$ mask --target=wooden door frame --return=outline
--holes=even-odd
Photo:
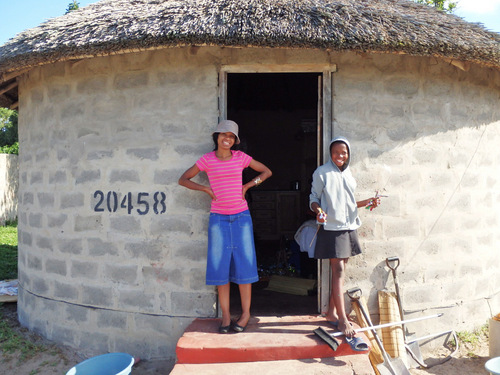
[[[227,97],[228,73],[315,73],[322,74],[323,79],[322,82],[322,137],[321,142],[318,142],[318,155],[323,156],[318,158],[318,164],[329,158],[328,151],[328,146],[333,134],[334,121],[333,88],[333,80],[334,74],[337,70],[336,64],[294,64],[286,65],[247,64],[243,65],[221,65],[218,74],[218,122],[227,118]],[[318,312],[322,313],[326,313],[328,307],[330,291],[330,269],[329,260],[318,260]]]

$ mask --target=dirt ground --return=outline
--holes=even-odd
[[[9,303],[0,306],[1,313],[13,330],[22,334],[29,342],[41,345],[44,349],[27,358],[23,358],[21,352],[8,353],[0,352],[0,363],[1,373],[7,375],[64,375],[70,368],[87,358],[75,350],[64,346],[58,346],[21,327],[17,320],[16,303]],[[425,369],[410,369],[411,375],[425,375],[429,374],[450,375],[486,375],[484,364],[489,358],[488,338],[481,336],[476,344],[461,343],[457,352],[454,357],[444,363]],[[174,365],[170,361],[140,361],[133,367],[131,375],[168,375]],[[423,356],[426,363],[431,364],[449,355],[450,351],[444,348],[440,348],[427,357]]]

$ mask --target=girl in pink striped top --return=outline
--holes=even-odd
[[[206,281],[207,285],[216,285],[218,289],[219,302],[222,312],[222,321],[219,329],[219,333],[228,333],[230,328],[237,332],[244,332],[250,318],[251,292],[251,283],[258,281],[257,265],[253,235],[253,227],[245,196],[248,189],[258,185],[272,175],[270,169],[243,152],[234,150],[234,146],[240,143],[238,135],[238,126],[235,122],[228,120],[223,120],[218,125],[213,135],[215,147],[214,151],[205,154],[180,177],[179,184],[193,190],[199,190],[209,195],[212,199],[208,231],[208,248]],[[230,282],[237,283],[239,287],[242,309],[242,314],[236,322],[231,322],[230,309]],[[260,173],[255,179],[243,184],[242,179],[242,172],[247,166]],[[208,175],[209,187],[190,180],[202,171]]]

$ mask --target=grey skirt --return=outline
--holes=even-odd
[[[327,231],[321,226],[318,232],[315,249],[315,259],[347,258],[360,254],[362,251],[359,242],[357,232],[356,230],[334,231]]]

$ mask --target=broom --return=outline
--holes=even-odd
[[[366,337],[370,340],[371,345],[371,349],[369,353],[369,359],[376,374],[377,375],[381,375],[377,369],[377,365],[383,363],[384,359],[381,350],[373,334],[370,330],[365,332]],[[352,307],[356,314],[359,326],[362,327],[368,327],[369,325],[366,321],[357,303],[352,302]],[[359,303],[362,304],[365,310],[369,314],[364,297],[362,295],[359,299]]]

